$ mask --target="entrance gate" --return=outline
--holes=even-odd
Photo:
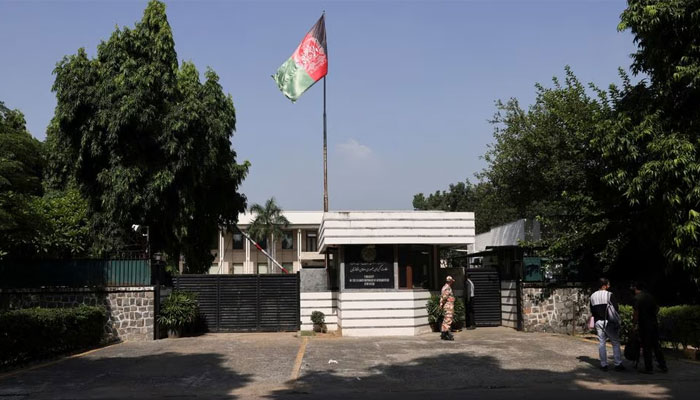
[[[196,293],[200,310],[206,321],[209,330],[213,332],[296,331],[300,328],[299,274],[266,274],[264,275],[182,275],[172,278],[175,290],[182,290]]]
[[[467,270],[468,275],[474,285],[474,312],[475,322],[477,326],[501,326],[501,291],[499,275],[497,269],[485,268],[476,268]]]

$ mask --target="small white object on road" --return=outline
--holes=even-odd
[[[331,359],[329,359],[328,364],[338,364],[338,361]]]

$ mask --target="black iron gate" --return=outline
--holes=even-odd
[[[474,306],[475,322],[477,326],[501,326],[501,292],[499,275],[497,270],[488,268],[477,268],[475,269],[467,269],[467,273],[474,285]]]
[[[297,331],[300,327],[300,311],[299,278],[298,274],[268,274],[264,275],[183,275],[172,278],[174,289],[197,293],[200,310],[206,321],[209,330],[215,332],[227,331],[234,332],[257,331]]]

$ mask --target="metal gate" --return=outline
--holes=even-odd
[[[500,278],[497,270],[488,268],[477,268],[475,269],[467,269],[468,275],[474,285],[474,312],[475,322],[477,326],[501,326],[501,307]]]
[[[288,331],[298,331],[300,326],[299,274],[267,274],[263,275],[182,275],[173,278],[174,289],[197,293],[200,310],[206,321],[208,329],[213,332]]]

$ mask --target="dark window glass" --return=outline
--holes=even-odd
[[[284,231],[282,234],[281,243],[282,249],[287,249],[285,250],[293,249],[293,235],[291,231]]]
[[[305,251],[310,252],[314,252],[318,251],[317,244],[318,244],[317,239],[317,232],[315,231],[306,231],[306,247]]]
[[[243,235],[240,233],[233,233],[233,249],[243,249],[244,241]]]

